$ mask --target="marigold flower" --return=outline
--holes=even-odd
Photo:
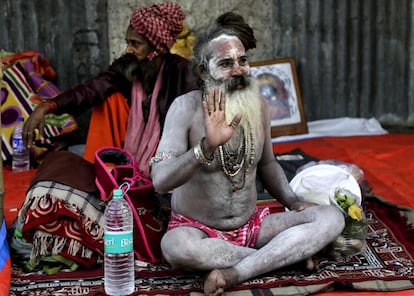
[[[362,211],[361,207],[360,207],[356,204],[352,204],[348,209],[348,215],[353,219],[359,221],[361,221],[363,217],[362,216]]]

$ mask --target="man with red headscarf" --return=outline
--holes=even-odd
[[[153,156],[157,146],[167,111],[173,100],[180,95],[197,88],[191,74],[188,61],[180,56],[170,53],[169,49],[173,46],[176,36],[182,31],[185,15],[179,5],[174,3],[161,3],[139,8],[132,12],[129,26],[126,33],[126,45],[125,55],[113,62],[108,69],[97,76],[59,95],[53,100],[38,106],[27,120],[23,130],[25,143],[30,146],[34,138],[35,129],[39,130],[41,138],[43,137],[44,121],[45,115],[49,113],[61,114],[66,113],[77,115],[94,106],[85,147],[84,158],[93,162],[95,151],[99,148],[105,146],[112,146],[123,147],[133,155],[143,171],[148,174],[149,159]]]

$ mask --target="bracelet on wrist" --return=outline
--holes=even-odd
[[[57,109],[57,105],[55,101],[53,100],[43,100],[42,105],[47,106],[48,110],[48,114],[52,113]]]
[[[200,141],[200,142],[195,145],[193,149],[195,157],[198,161],[202,164],[210,165],[214,159],[214,154],[212,154],[208,159],[205,155],[202,148],[202,143],[205,138],[204,136]]]

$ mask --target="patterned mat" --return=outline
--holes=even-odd
[[[414,288],[414,230],[412,224],[413,210],[406,208],[398,207],[388,204],[377,198],[371,197],[366,200],[366,214],[369,224],[367,239],[368,247],[364,253],[334,261],[328,257],[320,255],[314,257],[314,261],[319,268],[313,272],[307,271],[301,263],[281,270],[275,271],[242,283],[233,289],[228,291],[225,295],[308,295],[320,291],[349,289],[369,291],[396,291]],[[23,273],[20,268],[14,266],[12,274],[12,284],[10,295],[105,295],[103,291],[102,269],[71,272],[61,272],[52,276],[47,276],[40,273]],[[188,274],[173,270],[166,265],[137,265],[135,282],[136,290],[133,295],[202,295],[203,281],[203,274]]]

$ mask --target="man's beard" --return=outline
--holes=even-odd
[[[128,62],[123,69],[124,75],[129,81],[141,81],[145,91],[148,94],[152,93],[153,88],[156,82],[157,74],[156,68],[154,62],[147,59],[143,60],[144,61],[139,62],[135,55],[129,54],[124,55],[128,57]]]
[[[240,124],[246,131],[251,129],[254,138],[260,134],[262,130],[261,101],[259,95],[260,94],[256,80],[248,76],[239,76],[239,77],[230,79],[223,82],[212,79],[207,79],[205,82],[205,94],[207,94],[208,90],[218,86],[222,90],[226,91],[226,121],[230,124],[235,115],[240,114],[242,115]],[[238,87],[242,86],[242,88]]]

